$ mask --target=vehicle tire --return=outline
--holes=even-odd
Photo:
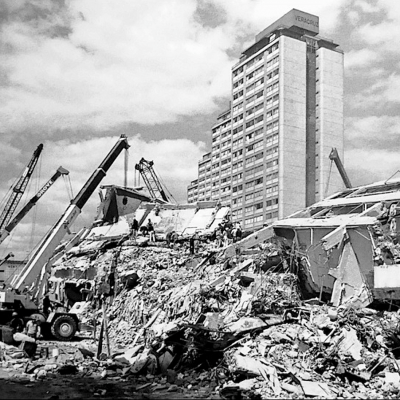
[[[58,340],[67,341],[71,340],[75,334],[77,330],[77,324],[74,318],[68,315],[61,315],[55,319],[51,326],[51,331],[54,337],[58,339]]]

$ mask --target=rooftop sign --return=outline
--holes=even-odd
[[[319,33],[319,17],[296,9],[293,9],[286,14],[261,32],[256,36],[256,42],[260,40],[262,37],[266,36],[271,33],[275,30],[280,27],[287,27],[285,28],[297,27],[306,30],[310,33],[315,35]]]

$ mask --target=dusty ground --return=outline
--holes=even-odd
[[[0,399],[39,399],[43,400],[50,399],[153,399],[212,398],[219,398],[218,394],[210,397],[210,392],[206,394],[175,387],[175,388],[155,382],[150,378],[129,375],[125,378],[120,376],[102,377],[96,369],[88,368],[70,375],[62,375],[56,370],[47,372],[46,376],[40,379],[33,373],[24,373],[35,366],[43,366],[47,364],[54,364],[55,360],[52,356],[52,350],[57,347],[61,353],[72,355],[80,347],[87,347],[94,342],[85,338],[76,338],[75,342],[38,341],[39,345],[49,347],[49,357],[39,357],[38,353],[34,360],[25,359],[8,362],[6,367],[0,363]],[[88,365],[88,358],[81,365]]]

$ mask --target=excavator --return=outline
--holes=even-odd
[[[69,171],[64,168],[60,166],[56,172],[44,186],[40,189],[36,195],[32,197],[29,201],[18,213],[7,225],[4,229],[0,231],[0,244],[6,239],[11,232],[27,214],[36,204],[37,202],[47,191],[61,175],[68,175]]]
[[[10,288],[0,291],[0,323],[4,323],[7,319],[11,320],[12,311],[18,311],[21,317],[34,317],[41,322],[43,334],[47,333],[60,340],[67,341],[72,339],[79,327],[79,321],[76,314],[56,311],[46,315],[40,312],[39,305],[43,301],[41,292],[34,300],[29,292],[30,288],[44,287],[44,282],[47,278],[51,266],[48,262],[61,241],[68,232],[70,227],[79,215],[83,207],[87,202],[109,169],[123,149],[128,149],[129,146],[126,135],[122,135],[117,142],[99,166],[94,172],[75,197],[60,218],[44,238],[23,269],[12,283]]]

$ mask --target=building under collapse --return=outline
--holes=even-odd
[[[326,298],[335,306],[350,302],[355,305],[365,306],[376,300],[394,301],[400,299],[400,255],[398,241],[400,230],[399,220],[400,180],[380,182],[342,191],[288,217],[277,221],[251,235],[236,246],[232,246],[226,250],[226,256],[232,256],[244,249],[253,247],[271,238],[279,239],[286,251],[288,264],[291,270],[299,275],[305,290],[311,294]]]

